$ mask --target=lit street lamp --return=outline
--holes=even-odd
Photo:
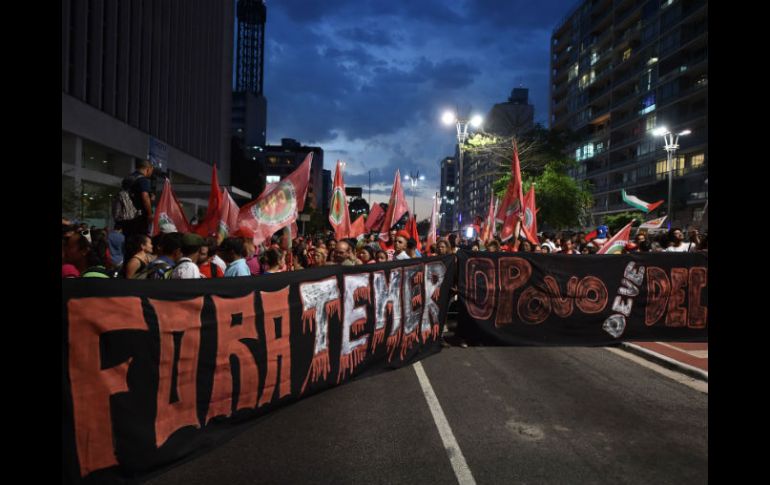
[[[416,222],[415,207],[415,200],[416,188],[419,181],[425,180],[425,176],[419,174],[419,170],[416,173],[410,172],[409,175],[405,175],[403,179],[410,182],[412,188],[413,196],[413,207],[412,214],[415,218]]]
[[[688,129],[674,134],[665,127],[660,127],[652,131],[654,136],[663,136],[665,144],[664,147],[667,153],[668,180],[668,226],[671,227],[673,217],[672,208],[673,167],[673,158],[676,152],[679,147],[678,142],[679,136],[686,136],[692,132]]]
[[[483,118],[479,115],[475,115],[468,119],[464,119],[457,117],[456,113],[447,110],[442,117],[442,122],[446,125],[456,124],[459,153],[459,190],[457,202],[458,214],[458,226],[455,226],[453,220],[453,231],[458,230],[461,223],[463,203],[463,153],[462,146],[467,139],[468,135],[468,123],[475,128],[480,127],[483,122]]]

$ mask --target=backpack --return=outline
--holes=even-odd
[[[112,212],[113,218],[116,222],[129,221],[137,218],[140,214],[133,202],[131,189],[131,188],[139,177],[130,176],[122,181],[121,188],[113,202]]]

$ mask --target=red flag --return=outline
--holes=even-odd
[[[481,237],[482,242],[486,243],[494,234],[495,225],[494,210],[494,193],[492,193],[490,197],[490,202],[488,211],[483,227]]]
[[[310,152],[300,166],[284,179],[268,188],[254,201],[247,204],[240,209],[238,219],[238,227],[244,226],[254,231],[254,243],[258,244],[271,237],[273,233],[286,226],[295,222],[299,213],[303,210],[310,178],[310,170],[313,152]]]
[[[223,199],[221,190],[219,186],[216,165],[213,165],[212,172],[211,186],[206,216],[200,223],[193,228],[193,231],[203,237],[214,236],[218,235],[218,230]]]
[[[514,151],[512,165],[512,175],[506,191],[505,196],[496,216],[496,220],[503,223],[501,231],[501,238],[503,242],[513,237],[516,242],[518,242],[519,217],[522,211],[522,206],[523,200],[520,167],[517,146],[514,140]]]
[[[151,230],[151,237],[161,233],[168,233],[172,232],[189,233],[191,229],[180,204],[171,187],[170,180],[166,178],[156,210]]]
[[[389,231],[408,210],[408,205],[404,195],[400,180],[400,173],[398,169],[395,175],[395,179],[390,197],[387,211],[385,215],[383,224],[380,229],[379,240],[387,242],[389,239]]]
[[[524,198],[524,203],[523,212],[521,216],[522,223],[521,230],[524,235],[532,244],[539,245],[539,241],[537,237],[537,223],[535,197],[535,188],[533,183],[530,189]]]
[[[428,248],[436,244],[437,240],[437,236],[438,202],[438,198],[435,198],[434,200],[431,217],[431,223],[428,235],[427,236],[427,244]]]
[[[342,161],[338,160],[336,166],[333,189],[330,205],[330,210],[328,219],[335,231],[335,238],[339,240],[350,237],[351,227],[342,171],[343,167]]]
[[[362,214],[351,224],[350,229],[349,237],[353,238],[357,238],[367,232],[365,225],[365,218],[363,214]]]
[[[405,229],[410,235],[410,237],[414,239],[417,243],[417,250],[422,252],[422,247],[417,229],[416,219],[413,214],[408,220]]]
[[[586,243],[590,242],[598,236],[598,229],[597,231],[596,229],[584,236],[584,240]]]
[[[622,250],[629,243],[631,228],[634,221],[633,220],[629,223],[599,249],[597,254],[622,254]]]
[[[229,235],[234,233],[238,228],[238,220],[239,208],[226,189],[223,192],[223,201],[221,207],[217,229],[217,240],[219,244]]]
[[[385,212],[382,207],[379,203],[375,203],[373,207],[370,210],[368,217],[367,216],[365,227],[367,232],[379,231],[380,228],[384,220]]]

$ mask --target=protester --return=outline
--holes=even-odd
[[[265,270],[262,274],[271,274],[276,273],[283,272],[282,261],[282,256],[281,251],[275,248],[268,248],[264,254],[263,259],[265,266]]]
[[[218,278],[224,276],[224,271],[213,260],[216,254],[217,248],[216,238],[212,237],[207,237],[200,249],[199,256],[198,265],[201,275],[206,278]]]
[[[569,254],[571,255],[580,254],[574,247],[572,240],[568,238],[566,238],[562,240],[562,247],[561,251],[558,252],[561,254]]]
[[[158,252],[158,257],[151,261],[147,269],[146,279],[169,279],[176,263],[183,257],[182,250],[182,241],[183,235],[178,232],[166,233],[160,238]]]
[[[123,233],[122,224],[121,222],[114,222],[113,230],[108,233],[108,238],[109,250],[113,266],[118,267],[123,264],[124,256],[123,248],[124,248],[126,239]]]
[[[388,260],[388,254],[383,250],[378,250],[375,255],[376,262],[378,263],[387,262]]]
[[[398,231],[395,239],[393,260],[401,260],[410,258],[409,254],[406,252],[409,235],[406,231]]]
[[[495,240],[493,239],[488,242],[486,246],[486,250],[489,252],[499,252],[500,250],[500,244]]]
[[[336,242],[334,251],[332,254],[333,260],[333,264],[337,264],[345,266],[351,266],[356,264],[356,260],[351,250],[351,246],[349,242],[345,240],[341,240]]]
[[[665,251],[666,252],[687,252],[694,251],[698,246],[692,242],[684,243],[684,236],[681,228],[675,227],[670,229],[668,236],[669,244]]]
[[[245,261],[246,252],[244,245],[243,238],[237,237],[229,237],[224,239],[219,249],[223,260],[227,263],[227,267],[224,276],[229,277],[251,276],[251,272]]]
[[[436,244],[437,250],[437,254],[441,256],[445,255],[450,254],[451,251],[450,244],[448,241],[444,239],[440,239]]]
[[[149,234],[149,224],[153,219],[153,215],[151,203],[151,178],[154,168],[151,162],[147,159],[136,162],[136,170],[122,181],[121,188],[128,191],[132,202],[134,206],[139,213],[136,218],[128,221],[123,221],[123,230],[126,237],[135,234]]]
[[[121,269],[120,276],[128,279],[132,279],[138,274],[145,274],[145,270],[149,265],[152,260],[153,245],[151,239],[146,234],[133,234],[126,239],[125,248],[125,253],[127,257],[124,264]]]
[[[182,256],[177,262],[169,277],[172,279],[199,279],[202,277],[198,266],[200,250],[204,244],[204,240],[200,235],[193,233],[188,233],[183,235],[181,248]]]
[[[374,255],[371,248],[367,246],[362,246],[358,251],[357,255],[362,264],[371,264],[375,263]]]
[[[407,241],[407,246],[406,251],[409,257],[412,258],[417,258],[421,257],[421,256],[417,250],[416,245],[417,247],[417,241],[413,238],[408,238]]]
[[[533,252],[533,249],[532,245],[529,240],[522,240],[519,249],[520,252]]]
[[[328,255],[326,248],[316,248],[314,255],[314,267],[319,267],[327,265],[327,261]]]

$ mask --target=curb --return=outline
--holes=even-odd
[[[697,368],[687,364],[682,363],[663,355],[634,344],[622,342],[621,346],[624,350],[659,364],[670,369],[686,374],[694,378],[708,382],[708,372]]]

